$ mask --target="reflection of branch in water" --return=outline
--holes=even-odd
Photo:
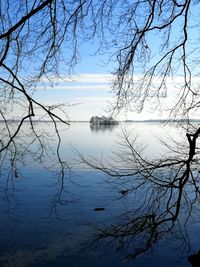
[[[199,187],[200,177],[196,167],[198,163],[198,155],[197,140],[200,133],[200,128],[198,128],[192,133],[186,133],[187,142],[183,141],[181,144],[176,143],[176,148],[168,146],[169,152],[157,159],[147,159],[142,148],[139,152],[135,138],[132,143],[128,134],[124,129],[123,134],[123,140],[118,151],[114,155],[112,163],[108,164],[90,158],[86,158],[79,153],[80,160],[93,168],[100,170],[112,177],[114,177],[113,184],[118,187],[120,191],[126,189],[127,194],[132,195],[134,198],[135,207],[131,207],[131,211],[123,215],[118,223],[109,227],[101,228],[98,237],[99,240],[108,240],[118,243],[117,252],[121,249],[127,248],[127,252],[126,259],[131,259],[146,251],[153,246],[155,242],[168,236],[169,234],[176,235],[180,234],[181,240],[189,246],[189,242],[187,232],[187,224],[194,209],[198,210],[197,204],[200,204],[200,194]]]
[[[52,207],[55,208],[55,206],[62,205],[67,202],[62,199],[64,194],[67,193],[66,188],[66,178],[71,177],[71,171],[69,165],[63,161],[60,154],[61,138],[60,133],[58,128],[59,124],[58,122],[51,123],[39,122],[40,123],[31,122],[31,126],[28,124],[24,124],[9,146],[0,153],[1,186],[1,190],[4,199],[7,203],[9,211],[16,198],[16,184],[23,179],[23,169],[26,165],[35,164],[42,166],[50,173],[56,172],[56,176],[54,175],[56,181],[55,194],[52,198]],[[15,131],[15,124],[18,122],[9,122],[9,131]],[[4,125],[0,124],[1,128],[1,135],[8,133],[4,130]],[[51,131],[55,128],[56,135]],[[54,140],[56,136],[58,140]],[[54,150],[56,153],[54,156]]]

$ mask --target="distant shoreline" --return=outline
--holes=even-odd
[[[174,122],[185,122],[188,120],[180,119],[174,119],[169,120],[165,119],[161,120],[157,119],[149,119],[147,120],[127,120],[119,121],[117,122],[124,123],[157,123]],[[70,121],[66,121],[66,123],[89,123],[89,120],[68,120]],[[54,121],[50,120],[34,120],[33,118],[32,122],[43,123],[43,122],[50,123]],[[5,121],[8,122],[21,122],[21,120],[15,120],[9,119]],[[200,119],[190,119],[190,122],[200,122]],[[4,123],[4,120],[0,120],[0,123]],[[26,123],[27,123],[30,121],[28,120],[23,121]],[[62,121],[56,120],[56,122],[60,122],[63,123]]]

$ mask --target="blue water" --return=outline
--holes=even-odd
[[[62,181],[59,176],[60,167],[53,152],[57,143],[52,124],[41,124],[36,126],[41,131],[49,133],[46,143],[46,150],[43,160],[43,164],[37,159],[38,145],[36,141],[29,148],[29,152],[23,154],[24,147],[20,147],[20,152],[16,159],[17,175],[9,175],[9,161],[5,161],[0,178],[0,266],[7,267],[30,267],[70,266],[87,267],[114,266],[118,267],[125,266],[135,266],[139,267],[148,266],[178,266],[185,267],[190,265],[187,260],[188,248],[175,238],[169,235],[157,243],[149,250],[133,260],[125,261],[126,249],[117,250],[118,244],[110,240],[100,241],[95,241],[99,232],[99,227],[106,227],[120,221],[120,215],[135,208],[137,204],[131,196],[121,196],[119,189],[104,173],[86,168],[83,164],[77,163],[77,155],[73,152],[76,150],[104,161],[111,155],[111,151],[116,149],[121,130],[121,126],[110,129],[91,130],[88,123],[74,123],[68,129],[60,125],[62,141],[61,152],[61,158],[68,163],[72,170],[66,169],[65,176]],[[162,150],[156,135],[164,137],[167,130],[157,124],[128,124],[128,130],[135,134],[141,134],[138,141],[144,144],[144,139],[149,145],[147,152],[151,158]],[[197,233],[200,224],[196,223],[191,230],[193,238],[191,242],[192,251],[196,252],[200,246],[200,239]],[[167,132],[174,136],[179,136],[182,134],[172,127],[168,127]],[[29,137],[19,136],[19,145],[23,138],[23,144],[29,144],[31,139],[31,133]],[[29,133],[28,125],[24,125],[25,132]],[[93,210],[100,207],[106,209],[101,211]]]

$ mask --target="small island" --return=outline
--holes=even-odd
[[[115,120],[111,117],[107,117],[103,116],[99,117],[97,116],[93,116],[90,120],[90,124],[93,125],[107,125],[105,126],[114,125],[118,125],[119,123],[119,122]]]

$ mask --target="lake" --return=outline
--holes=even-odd
[[[59,154],[65,168],[64,177],[61,171],[62,167],[57,160],[56,148],[58,139],[54,131],[53,123],[41,122],[34,126],[43,143],[42,148],[26,123],[16,141],[16,148],[5,153],[1,159],[0,188],[0,266],[7,267],[32,267],[71,266],[100,267],[113,266],[117,267],[126,266],[144,267],[149,266],[171,266],[182,267],[191,266],[187,259],[188,255],[195,253],[200,249],[199,222],[194,215],[187,228],[185,234],[179,233],[182,218],[169,233],[162,232],[155,244],[135,258],[127,258],[127,254],[146,238],[143,232],[137,242],[131,239],[131,235],[125,238],[129,245],[123,245],[121,240],[116,237],[100,238],[101,229],[109,229],[110,225],[124,224],[124,214],[127,219],[131,211],[135,211],[135,217],[140,204],[146,196],[145,185],[136,196],[126,193],[127,186],[130,181],[121,182],[117,177],[110,177],[104,172],[93,169],[83,163],[79,156],[82,155],[90,161],[103,163],[108,166],[115,163],[113,152],[120,151],[119,145],[122,141],[122,132],[126,130],[133,139],[137,135],[137,144],[140,149],[145,145],[145,152],[149,159],[153,159],[165,153],[165,146],[159,142],[159,138],[168,143],[172,142],[172,138],[180,141],[185,138],[185,132],[174,126],[164,126],[159,123],[126,123],[113,127],[92,127],[87,123],[73,123],[68,127],[58,123],[60,135],[62,141]],[[118,167],[122,163],[118,161]]]

